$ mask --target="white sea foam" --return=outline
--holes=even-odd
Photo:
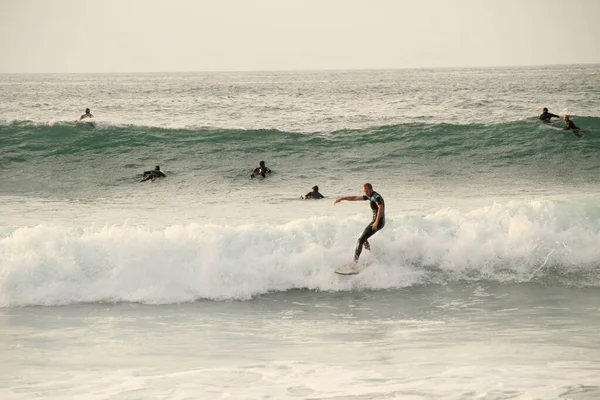
[[[25,305],[54,305],[87,302],[135,302],[163,304],[193,301],[199,299],[246,299],[269,292],[303,288],[328,291],[359,289],[401,288],[417,284],[444,283],[462,280],[524,281],[562,277],[572,283],[595,286],[600,284],[600,278],[593,270],[600,262],[600,209],[594,206],[584,207],[552,202],[514,202],[506,204],[498,204],[464,213],[447,209],[425,216],[389,217],[385,228],[371,239],[372,252],[364,251],[360,261],[370,266],[354,278],[341,278],[331,273],[334,268],[351,260],[356,239],[366,223],[362,218],[344,220],[326,217],[296,220],[282,225],[250,225],[235,227],[206,224],[177,225],[158,230],[121,226],[82,229],[42,225],[18,228],[0,240],[0,306],[5,307]]]

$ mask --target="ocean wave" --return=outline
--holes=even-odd
[[[39,305],[50,306],[83,303],[137,302],[151,304],[165,304],[209,300],[245,300],[267,293],[301,289],[335,291],[395,289],[418,285],[487,281],[506,283],[522,282],[589,287],[600,287],[600,250],[597,245],[600,238],[600,206],[593,202],[515,202],[496,204],[464,213],[454,210],[444,210],[424,216],[389,216],[385,229],[371,239],[372,252],[364,251],[360,261],[369,267],[355,277],[338,277],[333,270],[351,260],[356,237],[364,226],[364,220],[340,220],[326,217],[298,220],[282,225],[252,225],[237,227],[192,224],[171,226],[162,230],[151,230],[125,226],[79,229],[44,225],[17,228],[0,239],[0,307]]]
[[[174,152],[183,147],[212,154],[230,150],[252,152],[266,149],[274,153],[311,153],[322,151],[332,154],[361,148],[371,153],[395,156],[438,158],[447,156],[477,160],[497,160],[530,158],[575,152],[577,157],[597,153],[600,148],[600,118],[590,117],[573,117],[581,128],[585,128],[586,133],[578,148],[565,148],[570,143],[577,143],[578,138],[562,130],[562,124],[541,124],[534,119],[496,124],[471,124],[461,125],[416,123],[378,126],[362,129],[346,129],[330,132],[295,133],[271,129],[248,130],[244,129],[201,128],[197,127],[174,129],[135,125],[114,125],[96,121],[95,125],[73,122],[62,122],[42,124],[26,121],[14,121],[0,125],[0,146],[13,157],[2,161],[25,160],[35,157],[53,157],[71,154],[79,156],[107,149],[115,150],[121,153],[145,147],[159,146]]]

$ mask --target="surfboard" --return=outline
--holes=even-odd
[[[552,122],[541,122],[539,125],[539,129],[542,130],[548,130],[563,131],[563,125],[562,121],[554,121]]]
[[[334,270],[335,273],[341,275],[355,275],[360,273],[363,268],[359,265],[355,264],[354,262],[350,262],[350,263],[343,265],[339,267]]]

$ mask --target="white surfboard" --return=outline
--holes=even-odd
[[[335,269],[334,272],[341,275],[354,275],[359,274],[364,267],[354,262],[349,263],[341,266]]]

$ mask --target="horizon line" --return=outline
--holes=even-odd
[[[354,71],[388,71],[411,70],[428,70],[489,69],[531,68],[550,67],[566,67],[595,66],[600,64],[595,61],[590,63],[541,64],[516,65],[458,66],[416,67],[369,68],[326,68],[322,69],[318,68],[298,69],[260,69],[252,70],[248,69],[206,70],[156,71],[121,71],[101,72],[97,71],[77,72],[0,72],[0,75],[87,75],[130,74],[181,74],[204,73],[260,73],[293,72],[331,72]]]

